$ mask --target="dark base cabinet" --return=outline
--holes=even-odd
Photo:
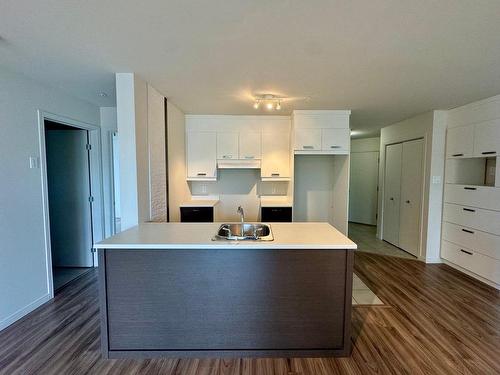
[[[291,357],[308,356],[348,356],[350,352],[353,250],[276,250],[269,248],[252,250],[220,249],[149,250],[145,249],[131,250],[112,249],[99,251],[102,350],[105,358],[191,357],[222,356],[226,357],[245,356]]]
[[[214,222],[214,207],[180,207],[181,217],[181,222]]]
[[[292,222],[292,207],[261,207],[261,222]]]

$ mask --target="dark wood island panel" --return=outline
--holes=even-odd
[[[348,356],[350,352],[350,332],[352,287],[353,250],[282,250],[264,249],[129,250],[109,249],[99,250],[102,344],[103,356],[111,358],[137,358],[167,356],[211,357],[258,356],[282,357],[319,356]]]

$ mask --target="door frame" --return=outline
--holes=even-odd
[[[101,130],[99,126],[41,110],[38,110],[38,132],[40,155],[40,174],[42,185],[42,206],[43,210],[46,270],[48,293],[51,299],[54,298],[54,293],[50,231],[49,206],[48,193],[46,147],[45,138],[45,119],[68,126],[88,131],[90,142],[93,148],[89,151],[90,157],[90,164],[89,162],[91,191],[94,198],[91,206],[92,220],[92,231],[94,243],[104,238],[104,211],[102,175],[101,142]],[[97,252],[93,252],[93,260],[94,268],[98,266]]]

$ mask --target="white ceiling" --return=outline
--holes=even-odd
[[[282,112],[287,114],[293,109],[352,109],[352,127],[368,134],[383,126],[431,109],[446,109],[500,93],[500,0],[366,0],[362,1],[304,0],[177,0],[0,0],[0,63],[43,82],[49,83],[99,105],[114,105],[114,72],[137,72],[187,113],[248,114],[256,113],[249,98],[252,93],[267,92],[298,98],[284,105]],[[108,99],[97,96],[100,91],[109,93]]]

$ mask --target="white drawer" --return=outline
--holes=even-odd
[[[453,184],[446,184],[445,189],[444,198],[445,202],[483,208],[491,210],[500,210],[500,188],[480,186],[463,185]]]
[[[500,261],[491,258],[464,247],[462,247],[446,241],[442,241],[441,252],[441,257],[459,266],[500,285]]]
[[[449,203],[445,203],[443,211],[443,221],[449,222],[490,233],[500,235],[500,212],[471,207],[463,206]]]
[[[446,222],[443,222],[442,235],[443,240],[451,242],[455,244],[460,245],[496,259],[500,261],[500,236],[495,235],[477,230],[475,229]]]

